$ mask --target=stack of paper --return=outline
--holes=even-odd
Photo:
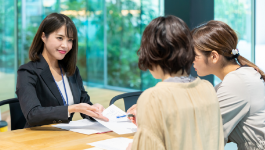
[[[84,134],[89,134],[100,133],[104,132],[113,131],[118,134],[124,134],[133,133],[137,131],[137,126],[130,121],[127,117],[119,118],[116,117],[126,115],[126,113],[114,105],[112,105],[105,109],[102,114],[109,119],[109,123],[95,118],[98,122],[93,122],[89,120],[85,119],[76,121],[72,121],[68,124],[62,124],[52,125],[55,127],[67,130]]]
[[[55,127],[71,131],[76,132],[83,134],[88,134],[86,135],[92,134],[105,132],[112,131],[109,129],[97,122],[93,122],[87,119],[81,119],[83,120],[73,121],[72,121],[68,124],[63,124],[52,125]]]
[[[137,131],[137,126],[130,121],[127,117],[121,118],[116,118],[117,116],[121,116],[126,115],[126,113],[114,105],[112,103],[112,105],[108,107],[108,108],[104,110],[102,114],[109,119],[109,122],[102,121],[95,118],[93,118],[103,125],[113,131],[118,134],[124,134],[133,133]]]
[[[88,145],[95,146],[96,148],[100,148],[106,150],[126,150],[127,146],[128,148],[129,143],[132,143],[133,140],[131,139],[120,137],[118,138],[114,138],[100,141],[91,143],[88,143]]]

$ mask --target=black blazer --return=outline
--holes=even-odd
[[[63,101],[53,77],[49,68],[48,64],[42,55],[38,55],[40,56],[40,60],[35,62],[29,62],[19,67],[17,74],[17,80],[16,93],[19,100],[22,111],[27,121],[25,128],[30,127],[58,123],[67,123],[72,120],[73,113],[68,120],[68,106],[64,106]],[[83,86],[82,78],[81,77],[78,69],[76,66],[76,70],[73,76],[68,77],[69,84],[73,95],[74,104],[83,103],[87,103],[91,105],[90,98]],[[83,118],[93,119],[88,116],[81,114]]]

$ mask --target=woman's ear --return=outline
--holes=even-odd
[[[42,34],[41,38],[44,43],[45,43],[46,37],[44,32],[42,32]]]
[[[211,52],[210,58],[212,63],[215,64],[217,63],[220,58],[220,56],[218,52],[214,50]]]

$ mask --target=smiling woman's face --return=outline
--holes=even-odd
[[[65,56],[72,48],[73,42],[73,38],[68,38],[67,35],[65,26],[63,26],[57,30],[56,31],[51,33],[47,38],[43,32],[42,39],[44,43],[44,51],[46,51],[49,55],[57,60],[62,60]]]
[[[204,55],[196,48],[193,49],[195,49],[196,57],[195,55],[194,65],[195,70],[199,76],[205,76],[211,74],[211,69],[209,68],[211,68],[206,62],[206,61],[208,58]]]

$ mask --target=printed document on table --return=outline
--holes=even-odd
[[[68,124],[62,123],[63,124],[52,125],[55,127],[79,133],[84,134],[90,135],[91,134],[99,133],[111,131],[110,129],[109,129],[97,122],[93,122],[87,119],[83,119],[81,120],[76,121],[72,121]]]
[[[126,138],[120,137],[119,138],[115,138],[99,141],[91,143],[88,143],[88,145],[95,146],[96,148],[100,148],[106,150],[126,150],[127,146],[128,148],[129,143],[132,143],[133,139]]]
[[[102,114],[109,119],[109,122],[102,121],[98,119],[94,118],[96,120],[103,125],[113,131],[118,134],[124,134],[133,133],[137,131],[137,126],[130,121],[127,117],[121,118],[115,118],[118,116],[126,115],[126,113],[117,107],[113,104],[112,105],[108,107],[108,108],[104,110]]]

